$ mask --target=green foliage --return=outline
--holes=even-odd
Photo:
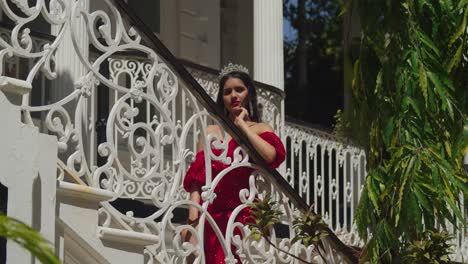
[[[301,243],[307,247],[308,246],[313,244],[316,245],[321,245],[320,241],[328,235],[327,231],[328,227],[326,223],[325,223],[320,215],[314,214],[310,210],[301,217],[296,218],[293,222],[293,228],[295,229],[296,235],[292,241],[293,244],[297,241],[301,241]]]
[[[350,122],[345,119],[343,111],[340,109],[338,109],[334,117],[335,121],[335,125],[333,127],[333,134],[334,134],[339,137],[345,137],[346,135],[346,131],[350,129]]]
[[[368,173],[355,218],[360,236],[367,240],[364,257],[374,263],[392,263],[401,251],[401,243],[406,244],[423,236],[425,229],[432,230],[438,228],[435,223],[441,223],[443,229],[447,220],[455,224],[456,219],[464,221],[459,207],[461,194],[468,198],[468,176],[463,167],[463,156],[467,147],[467,136],[463,134],[463,127],[468,123],[467,110],[468,62],[467,34],[468,0],[400,0],[396,1],[380,0],[355,0],[358,6],[362,35],[360,55],[354,67],[353,94],[353,107],[346,118],[351,125],[346,134],[366,148],[368,157]]]
[[[268,194],[262,199],[258,199],[249,205],[251,214],[250,218],[254,221],[247,224],[251,232],[249,236],[256,240],[260,240],[262,237],[272,246],[278,250],[298,260],[303,263],[309,263],[309,262],[278,247],[269,240],[270,232],[274,225],[280,223],[280,217],[282,216],[282,212],[278,209],[276,201],[272,201],[270,194]],[[299,241],[307,247],[311,245],[315,245],[317,249],[317,253],[321,255],[323,260],[327,261],[322,255],[323,245],[321,240],[327,236],[329,228],[320,215],[314,214],[311,206],[308,212],[293,220],[293,225],[296,235],[291,242],[291,245]]]
[[[0,212],[0,236],[13,241],[21,246],[30,252],[40,261],[45,264],[60,264],[60,262],[54,254],[52,250],[50,249],[50,245],[38,232],[27,225],[13,218],[9,217]]]
[[[415,241],[410,244],[404,251],[403,258],[403,263],[412,264],[439,264],[450,263],[449,256],[452,252],[452,248],[448,241],[454,237],[446,233],[442,233],[427,231],[423,233],[422,240]]]
[[[263,199],[257,199],[255,203],[250,204],[251,212],[250,218],[254,221],[247,223],[251,231],[250,236],[254,238],[255,240],[259,240],[262,236],[269,236],[271,227],[272,229],[274,225],[280,222],[280,218],[282,214],[280,210],[276,207],[276,201],[272,200],[268,193]]]

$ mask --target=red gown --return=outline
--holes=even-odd
[[[252,168],[240,167],[229,172],[218,184],[215,188],[216,197],[213,203],[209,205],[207,210],[214,219],[225,237],[226,230],[228,221],[234,209],[241,204],[239,197],[239,190],[248,188],[249,177],[253,172]],[[225,257],[224,252],[218,240],[214,231],[209,224],[205,222],[204,246],[206,259],[206,264],[218,264],[225,263]],[[204,151],[198,152],[194,161],[188,170],[183,182],[185,190],[189,192],[193,184],[197,182],[199,186],[205,185],[205,168]],[[285,148],[278,136],[272,132],[267,131],[258,135],[276,149],[276,157],[274,161],[269,164],[272,168],[276,168],[285,160]],[[211,163],[213,179],[224,169],[230,166],[214,159]],[[243,210],[237,217],[235,221],[246,224],[248,221],[249,214],[248,210]],[[239,146],[232,138],[228,144],[228,157],[233,158],[233,152]],[[213,149],[214,154],[219,155],[222,150]],[[234,246],[231,251],[235,253]],[[239,264],[241,263],[236,255]]]

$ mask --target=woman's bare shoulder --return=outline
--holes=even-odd
[[[214,134],[218,135],[216,136],[221,136],[222,132],[222,129],[217,125],[208,125],[205,130],[205,135]]]
[[[260,134],[266,132],[274,132],[273,128],[268,124],[266,123],[257,123],[252,126],[252,129],[258,134]]]
[[[256,123],[252,122],[252,123],[250,126],[250,127],[256,134],[260,134],[266,132],[274,132],[273,128],[267,123]],[[208,125],[205,130],[206,134],[206,135],[214,133],[218,135],[221,135],[222,133],[222,129],[217,125]]]
[[[211,132],[220,131],[220,127],[217,125],[208,125],[205,130],[207,132]]]

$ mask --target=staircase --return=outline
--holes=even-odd
[[[289,152],[287,162],[277,171],[270,168],[231,121],[225,118],[212,99],[217,91],[216,70],[177,59],[122,0],[104,0],[93,2],[68,0],[64,1],[37,2],[36,6],[30,6],[27,2],[15,1],[3,4],[3,14],[13,22],[1,30],[0,57],[3,61],[0,80],[0,104],[5,114],[0,122],[16,124],[8,127],[8,135],[21,141],[20,131],[32,131],[30,143],[19,145],[5,136],[2,142],[2,156],[9,157],[4,149],[14,149],[18,153],[28,153],[6,163],[10,168],[27,168],[21,185],[9,184],[9,205],[7,214],[25,221],[47,235],[63,263],[187,263],[188,255],[195,254],[197,263],[204,263],[203,226],[193,232],[200,242],[194,245],[181,241],[181,230],[190,227],[184,224],[187,207],[193,204],[182,187],[183,177],[195,154],[197,137],[211,124],[217,124],[225,130],[223,138],[216,139],[219,148],[226,150],[228,133],[241,145],[238,150],[245,158],[229,162],[234,166],[255,168],[250,188],[241,192],[242,204],[235,211],[239,211],[265,192],[271,193],[283,213],[281,228],[271,230],[271,240],[277,248],[269,245],[264,239],[257,241],[248,238],[250,231],[246,226],[234,222],[235,212],[224,237],[206,210],[210,199],[217,199],[213,191],[217,183],[208,173],[202,196],[206,202],[200,207],[202,224],[206,218],[222,239],[227,263],[235,263],[234,253],[245,263],[301,263],[284,252],[299,256],[311,263],[356,263],[355,251],[341,242],[344,238],[348,245],[362,246],[355,232],[352,220],[365,174],[365,153],[343,140],[293,122],[286,122],[284,116],[284,93],[266,84],[256,83],[263,119],[279,132]],[[313,209],[325,217],[329,225],[328,236],[322,239],[324,249],[318,254],[318,248],[290,242],[294,236],[293,217],[308,210],[308,204],[314,204]],[[7,247],[7,263],[33,263],[32,257],[9,243]],[[50,35],[35,34],[27,24],[38,19],[50,26]],[[34,188],[43,196],[38,205],[31,196],[18,208],[21,193]],[[206,155],[206,165],[216,160],[225,160],[224,156]],[[245,234],[243,238],[233,235],[236,228]],[[14,174],[1,181],[14,182]],[[287,230],[286,235],[278,233],[279,229]],[[53,94],[47,101],[45,93]]]
[[[353,260],[347,249],[332,233],[324,241],[325,259],[320,258],[314,247],[289,242],[293,238],[292,217],[307,209],[307,204],[287,183],[280,173],[269,168],[230,120],[224,118],[210,96],[182,63],[173,56],[152,32],[120,1],[101,1],[95,11],[86,1],[49,2],[30,6],[25,2],[14,2],[11,11],[6,4],[3,11],[14,23],[2,33],[2,48],[4,63],[21,74],[2,69],[2,106],[16,113],[16,127],[23,126],[49,135],[47,148],[56,153],[39,159],[41,164],[28,163],[33,166],[52,168],[38,179],[56,179],[57,185],[52,206],[25,206],[22,210],[33,212],[24,216],[15,208],[9,208],[6,214],[22,219],[43,231],[52,226],[37,224],[37,214],[43,223],[55,223],[47,236],[55,245],[56,251],[64,263],[185,263],[188,255],[195,254],[198,262],[204,263],[203,226],[194,231],[200,242],[195,246],[181,241],[180,232],[185,228],[183,214],[191,203],[181,185],[184,175],[194,156],[196,140],[209,124],[217,123],[241,144],[239,151],[256,163],[250,163],[248,159],[236,160],[232,165],[250,167],[258,170],[251,178],[250,190],[244,190],[241,209],[265,191],[271,192],[285,214],[281,220],[289,235],[280,236],[272,229],[271,240],[282,250],[316,263],[335,263]],[[235,263],[234,253],[240,256],[243,262],[260,263],[275,261],[286,263],[298,263],[295,259],[266,244],[264,240],[256,241],[247,238],[250,231],[247,227],[231,222],[224,237],[214,222],[209,222],[223,238],[227,263]],[[282,94],[271,88],[259,92],[265,119],[280,131],[283,124],[282,109],[278,105],[282,100]],[[39,18],[44,19],[50,24],[51,34],[46,37],[31,32],[24,24]],[[24,251],[8,249],[7,263],[14,263],[19,259],[31,259]],[[215,199],[213,191],[216,184],[208,174],[203,194],[204,200]],[[200,208],[203,219],[210,219],[206,201]],[[233,236],[235,228],[245,233],[243,238]],[[18,192],[33,184],[32,180],[22,188],[9,188]],[[207,163],[224,158],[212,156],[207,158]],[[44,100],[44,92],[52,93],[51,100]],[[28,145],[18,150],[27,152]],[[235,246],[237,252],[231,252],[231,245]],[[22,65],[23,61],[27,63],[28,71]],[[25,16],[14,16],[15,11]],[[228,147],[220,143],[220,148]]]

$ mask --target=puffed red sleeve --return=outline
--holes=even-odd
[[[199,151],[196,155],[194,160],[187,171],[183,183],[184,189],[188,192],[190,192],[190,190],[193,184],[196,183],[201,186],[205,185],[205,179],[206,175],[205,162],[204,152],[203,151]]]
[[[274,161],[269,164],[270,166],[271,167],[275,169],[276,168],[285,160],[286,154],[285,148],[281,140],[276,134],[272,132],[267,131],[260,134],[258,135],[275,148],[276,152],[276,156]]]

